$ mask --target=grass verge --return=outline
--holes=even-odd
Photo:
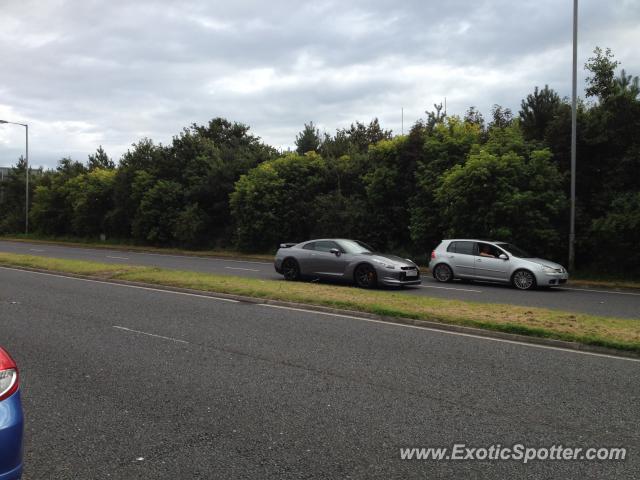
[[[341,308],[393,317],[401,317],[474,327],[503,332],[569,341],[640,353],[640,320],[606,317],[536,308],[439,299],[386,291],[373,291],[330,285],[254,279],[192,272],[176,271],[150,267],[106,264],[92,262],[0,253],[0,265],[42,269],[51,271],[84,275],[106,279],[123,280],[205,291]]]

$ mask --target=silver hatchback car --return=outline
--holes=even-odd
[[[429,266],[435,279],[441,282],[449,282],[456,278],[469,279],[508,283],[519,289],[526,290],[538,287],[550,287],[565,284],[568,279],[568,272],[562,265],[543,259],[534,257],[514,245],[504,242],[467,239],[449,239],[442,241],[436,249],[432,252]]]

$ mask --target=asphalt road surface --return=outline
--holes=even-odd
[[[600,315],[640,319],[640,292],[620,291],[601,289],[577,288],[558,288],[534,291],[519,291],[508,286],[485,283],[464,283],[440,284],[429,276],[423,276],[423,283],[420,287],[406,288],[401,291],[411,295],[422,295],[443,298],[547,308]],[[156,266],[165,268],[266,279],[282,280],[282,276],[276,273],[271,262],[265,262],[165,254],[71,247],[45,244],[0,241],[0,251],[51,257],[97,261],[107,263],[117,263]]]
[[[0,343],[14,355],[20,367],[26,420],[25,479],[181,479],[488,478],[636,479],[640,477],[640,361],[502,341],[308,311],[281,308],[0,268]],[[476,447],[521,443],[531,447],[571,446],[580,448],[621,446],[627,448],[626,461],[534,461],[527,465],[514,461],[401,461],[399,447],[450,447],[457,442]]]

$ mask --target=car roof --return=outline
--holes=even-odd
[[[492,243],[509,243],[503,241],[497,240],[477,239],[459,238],[456,238],[452,239],[443,239],[442,242],[465,241],[479,242]]]
[[[342,238],[320,238],[318,239],[313,239],[302,242],[300,243],[305,243],[323,241],[339,241],[343,240],[348,241],[357,241],[355,240],[348,239]]]

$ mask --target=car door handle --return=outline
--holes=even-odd
[[[476,262],[482,262],[482,260],[480,259],[476,259]]]
[[[448,258],[454,258],[454,255],[447,255]]]

